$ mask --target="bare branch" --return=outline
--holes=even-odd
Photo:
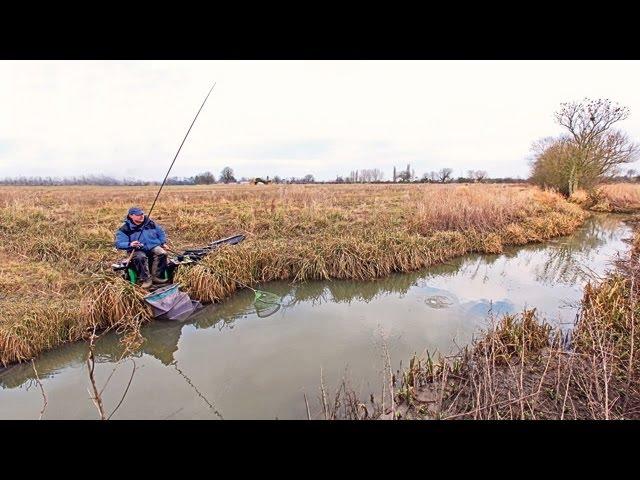
[[[43,402],[43,407],[40,413],[39,420],[41,420],[47,407],[48,401],[47,397],[42,384],[39,378],[35,365],[33,358],[31,361],[32,367],[36,377],[36,380],[40,388],[43,398],[44,404]]]

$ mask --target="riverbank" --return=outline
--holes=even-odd
[[[191,296],[202,301],[220,301],[238,289],[238,281],[249,285],[276,280],[303,280],[334,278],[365,280],[436,264],[470,252],[499,253],[505,245],[521,245],[571,233],[588,216],[581,208],[552,193],[525,186],[479,185],[387,185],[275,186],[168,187],[154,217],[167,229],[174,249],[198,246],[227,235],[244,232],[248,239],[240,245],[221,249],[215,256],[207,257],[205,265],[222,274],[216,275],[198,265],[180,270],[177,279]],[[93,328],[110,328],[131,333],[126,337],[133,347],[140,343],[139,326],[150,319],[150,313],[142,300],[144,292],[110,273],[109,264],[119,257],[112,248],[113,235],[130,203],[150,205],[154,193],[152,188],[86,187],[71,189],[25,188],[0,188],[0,248],[1,282],[0,362],[5,365],[31,358],[62,343],[86,338]]]
[[[618,213],[632,213],[640,211],[640,184],[634,183],[619,183],[615,184],[606,184],[596,188],[589,192],[582,190],[577,190],[569,200],[588,210],[597,212]]]
[[[635,231],[629,254],[616,262],[616,269],[599,282],[586,284],[577,321],[571,331],[563,332],[538,318],[534,308],[517,315],[503,315],[475,341],[456,356],[444,358],[412,358],[407,369],[393,373],[389,371],[386,379],[388,396],[387,402],[363,402],[343,389],[340,399],[344,406],[342,415],[347,418],[418,419],[640,419],[640,381],[637,364],[640,331],[637,324],[640,312],[638,285],[640,278],[640,228],[634,220]],[[339,410],[335,410],[336,417],[341,415]]]

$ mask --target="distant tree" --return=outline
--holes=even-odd
[[[273,178],[273,183],[279,184],[284,182],[283,181],[283,180],[280,176],[276,175]]]
[[[314,183],[315,181],[314,176],[310,174],[308,174],[304,176],[302,180],[302,183]]]
[[[236,181],[233,170],[229,167],[224,167],[221,172],[219,181],[224,183],[226,184],[231,183],[235,183]]]
[[[197,184],[212,184],[216,183],[215,176],[210,171],[206,171],[206,172],[199,174],[194,177],[194,183]]]
[[[188,177],[181,178],[177,177],[173,176],[175,177],[169,177],[167,180],[166,184],[169,185],[190,185],[195,184],[195,177],[191,177],[187,178]]]
[[[379,169],[364,169],[360,170],[358,175],[359,181],[365,183],[370,182],[374,182],[382,180],[383,176],[383,172]]]
[[[487,176],[487,172],[483,170],[476,170],[474,173],[474,180],[478,182],[482,182],[486,177]]]
[[[437,178],[440,183],[445,183],[450,180],[453,170],[450,168],[443,168],[437,172]]]
[[[402,182],[409,182],[411,179],[411,175],[410,171],[406,170],[405,170],[398,172],[398,179]]]

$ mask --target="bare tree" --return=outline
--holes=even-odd
[[[229,167],[224,167],[221,172],[220,177],[220,182],[222,182],[226,184],[229,183],[235,183],[236,181],[233,170]]]
[[[213,184],[216,182],[214,174],[209,171],[206,171],[206,172],[199,174],[194,177],[194,183],[197,184]]]
[[[365,183],[378,181],[382,179],[383,175],[382,171],[376,168],[377,169],[362,169],[356,172],[360,182]]]
[[[411,173],[410,172],[406,170],[402,170],[397,175],[399,180],[403,182],[407,182],[410,181],[411,177]]]
[[[478,182],[482,182],[486,177],[487,176],[487,172],[483,170],[476,170],[474,173],[474,180]]]
[[[453,170],[450,168],[443,168],[437,172],[437,178],[440,183],[445,183],[450,180]]]
[[[585,176],[594,175],[598,177],[602,177],[615,174],[620,165],[635,161],[638,153],[638,145],[633,143],[625,133],[612,129],[613,125],[628,118],[630,113],[628,107],[619,106],[608,99],[601,99],[593,100],[586,98],[582,101],[562,103],[559,111],[555,113],[556,122],[568,129],[568,135],[564,141],[569,143],[571,155],[563,160],[568,168],[567,189],[569,195],[579,188]]]

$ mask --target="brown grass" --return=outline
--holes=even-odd
[[[631,213],[640,209],[640,184],[628,183],[619,183],[615,184],[604,184],[588,192],[581,190],[575,192],[569,200],[583,207],[594,211],[618,213]]]
[[[155,219],[167,229],[173,250],[205,244],[215,239],[242,232],[248,237],[242,244],[223,249],[207,258],[203,265],[180,269],[177,279],[194,298],[204,301],[220,301],[240,287],[238,281],[248,285],[282,279],[297,281],[332,278],[369,279],[428,266],[468,252],[500,253],[504,245],[543,241],[554,236],[568,234],[583,222],[586,213],[556,194],[520,185],[322,185],[217,186],[166,187],[154,212]],[[112,247],[113,236],[129,206],[135,204],[148,208],[155,194],[155,187],[0,187],[0,312],[0,363],[26,360],[62,342],[86,337],[95,323],[100,328],[133,329],[151,317],[141,298],[142,292],[110,274],[109,264],[124,256]]]
[[[640,335],[637,319],[640,315],[638,283],[640,279],[640,230],[636,230],[632,248],[628,257],[618,262],[618,269],[598,284],[588,284],[585,288],[579,317],[570,335],[554,329],[536,318],[535,310],[525,310],[521,315],[505,315],[469,346],[453,357],[411,358],[408,368],[393,375],[394,403],[383,408],[380,401],[363,402],[342,384],[335,403],[350,406],[335,412],[335,418],[486,419],[640,419],[640,378],[636,362]]]

